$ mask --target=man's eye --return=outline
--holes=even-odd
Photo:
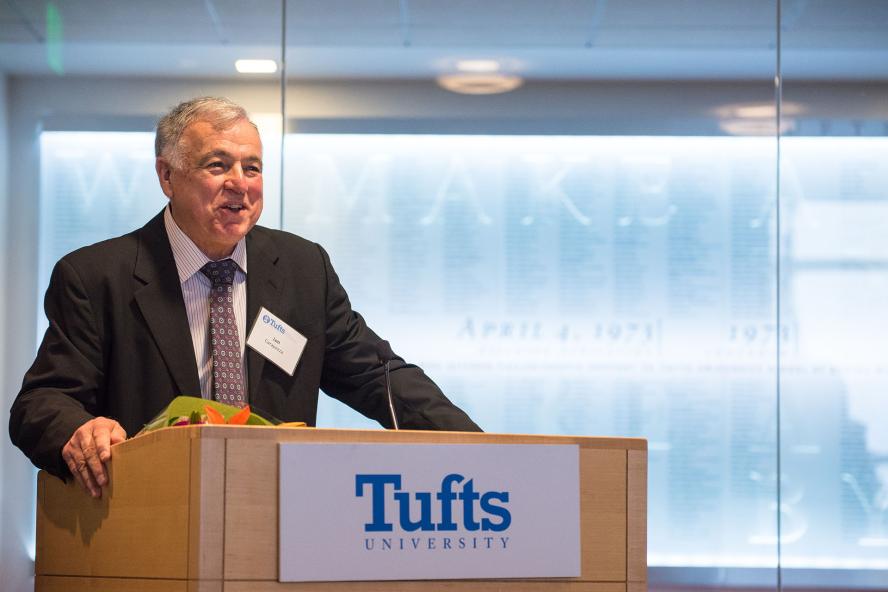
[[[260,174],[261,174],[262,170],[260,166],[255,165],[251,165],[246,167],[246,171],[253,173]]]
[[[213,169],[224,169],[225,167],[224,163],[220,161],[213,161],[208,164],[207,167]]]

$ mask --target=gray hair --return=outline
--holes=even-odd
[[[169,160],[172,165],[177,167],[181,166],[181,156],[179,152],[179,144],[184,131],[190,124],[200,121],[208,122],[216,130],[225,130],[241,120],[246,120],[255,128],[255,123],[251,121],[245,109],[227,98],[213,97],[199,97],[180,103],[160,119],[157,125],[155,141],[155,157],[163,156]]]

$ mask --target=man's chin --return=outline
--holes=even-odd
[[[242,215],[240,216],[232,216],[228,218],[216,219],[215,230],[218,235],[226,240],[236,237],[235,242],[247,234],[254,225],[256,221],[250,217]]]
[[[239,241],[244,238],[254,224],[248,223],[233,224],[217,225],[212,233],[213,239],[214,250],[218,252],[225,251],[230,253]]]
[[[252,225],[239,225],[232,227],[226,227],[222,235],[220,242],[229,245],[233,248],[241,239],[243,239],[252,227]]]

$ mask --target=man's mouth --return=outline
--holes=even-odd
[[[239,204],[230,204],[228,205],[223,206],[223,210],[224,209],[234,212],[238,212],[246,208],[243,205]]]

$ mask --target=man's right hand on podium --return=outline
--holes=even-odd
[[[62,457],[77,483],[83,487],[93,498],[101,498],[101,488],[108,483],[108,474],[105,465],[111,458],[111,446],[126,439],[126,433],[122,426],[116,421],[105,417],[98,417],[86,422],[77,429],[62,449]]]

